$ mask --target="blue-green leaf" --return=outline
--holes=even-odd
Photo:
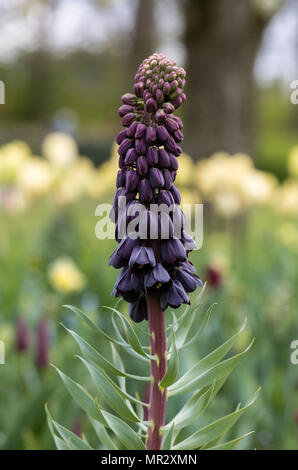
[[[46,410],[48,421],[48,423],[52,423],[50,425],[50,429],[53,434],[53,432],[54,427],[58,431],[60,435],[69,446],[69,447],[74,449],[77,450],[92,450],[92,449],[89,444],[81,439],[72,432],[67,429],[63,426],[56,422],[51,416],[47,407],[46,405]]]
[[[143,356],[149,359],[150,359],[150,357],[144,350],[137,336],[135,331],[131,320],[126,316],[116,309],[114,308],[105,306],[104,308],[106,308],[114,312],[120,318],[126,333],[128,343],[129,343],[134,350],[136,352],[141,356]]]
[[[239,443],[244,439],[250,435],[254,433],[253,431],[248,433],[237,438],[218,445],[213,447],[206,447],[206,450],[234,450]]]
[[[142,440],[138,434],[126,423],[117,417],[107,412],[103,412],[105,418],[109,425],[109,426],[118,438],[120,442],[124,445],[126,449],[131,450],[145,450],[145,446]]]
[[[172,395],[178,393],[185,393],[193,391],[198,389],[196,383],[199,379],[202,376],[212,369],[229,351],[232,347],[238,335],[242,332],[246,322],[245,321],[239,331],[228,340],[216,349],[202,359],[196,364],[187,371],[179,380],[169,387],[169,391]],[[221,377],[214,377],[211,382],[212,382]],[[209,383],[205,384],[209,386]]]
[[[94,400],[90,394],[79,384],[74,381],[60,370],[57,367],[53,366],[59,374],[67,389],[76,403],[90,416],[98,420],[103,424],[106,425],[105,420],[100,411],[96,406]]]
[[[201,390],[197,392],[191,397],[189,399],[183,407],[171,421],[167,426],[167,428],[174,424],[175,426],[175,430],[184,428],[190,424],[198,419],[205,411],[214,395],[215,382],[204,392]]]
[[[178,373],[179,365],[179,357],[175,341],[175,334],[173,328],[172,330],[172,350],[170,358],[168,362],[167,370],[164,376],[159,385],[159,387],[163,390],[175,382]]]
[[[94,380],[101,397],[110,407],[122,417],[131,421],[138,422],[138,418],[132,407],[125,401],[128,399],[134,402],[139,402],[135,398],[125,393],[111,380],[108,377],[100,368],[95,366],[85,359],[79,357],[85,365],[89,371]]]
[[[173,423],[169,428],[167,431],[163,430],[163,436],[162,449],[165,450],[171,450],[173,445],[174,439],[175,424]]]
[[[115,444],[113,439],[109,436],[108,432],[105,427],[100,422],[96,420],[91,418],[90,421],[98,437],[103,445],[105,446],[106,450],[118,450],[117,446]]]
[[[259,389],[252,397],[246,405],[242,408],[237,409],[232,413],[208,425],[197,431],[187,438],[177,444],[172,448],[175,450],[187,450],[198,449],[207,442],[212,441],[220,436],[222,437],[235,423],[245,410],[247,410],[255,401],[258,395]]]

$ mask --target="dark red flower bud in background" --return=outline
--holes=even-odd
[[[27,323],[24,318],[20,317],[17,319],[16,326],[16,348],[19,353],[23,352],[27,350],[28,350],[30,342],[30,337]]]
[[[209,286],[213,288],[218,288],[221,286],[222,282],[222,276],[221,271],[217,268],[213,266],[208,266],[210,267],[207,267],[206,275],[206,279]]]
[[[49,357],[50,343],[50,334],[48,322],[46,316],[39,321],[37,329],[36,348],[36,363],[38,367],[43,368],[48,366],[50,361]]]

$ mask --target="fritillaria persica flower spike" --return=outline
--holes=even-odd
[[[159,359],[151,361],[151,374],[153,378],[150,397],[149,419],[152,423],[147,442],[147,449],[160,449],[162,438],[161,429],[165,421],[166,399],[166,390],[160,390],[159,383],[165,374],[167,366],[166,353],[166,342],[165,311],[167,307],[177,308],[183,303],[190,303],[188,293],[193,291],[202,284],[192,264],[187,260],[188,254],[194,247],[194,241],[184,232],[184,215],[179,207],[181,200],[180,193],[174,183],[178,168],[178,158],[182,151],[180,144],[183,139],[182,120],[173,113],[184,102],[185,70],[166,58],[164,55],[155,53],[141,63],[135,76],[134,85],[134,94],[128,93],[122,96],[122,104],[118,111],[124,128],[117,136],[119,159],[119,170],[116,183],[117,188],[113,206],[113,219],[116,224],[116,238],[119,244],[108,262],[116,268],[121,268],[121,272],[115,286],[113,293],[116,297],[122,296],[129,304],[129,314],[136,323],[146,319],[149,323],[151,352]],[[120,224],[136,221],[133,210],[139,202],[143,205],[144,210],[138,220],[138,236],[132,236],[129,229],[120,237]],[[120,198],[125,198],[125,211],[120,214],[119,207]],[[170,206],[171,212],[163,213]]]

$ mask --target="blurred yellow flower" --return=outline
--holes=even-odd
[[[290,215],[297,216],[298,214],[298,182],[294,180],[287,180],[279,187],[275,193],[275,197],[274,198],[273,203],[277,211],[278,211],[286,215]]]
[[[238,215],[241,211],[243,207],[243,203],[240,193],[235,190],[231,189],[222,189],[224,190],[218,191],[214,194],[213,201],[214,207],[216,212],[222,216],[226,218],[232,218]]]
[[[251,169],[243,178],[242,184],[241,184],[244,196],[246,199],[248,204],[263,204],[268,203],[271,201],[273,193],[277,186],[278,182],[275,176],[269,173],[266,173],[255,169]]]
[[[118,149],[118,145],[115,140],[112,146],[110,159],[102,164],[101,165],[96,172],[95,177],[93,181],[94,185],[90,187],[90,195],[93,197],[97,197],[105,195],[108,193],[113,193],[117,174],[118,170],[118,162],[119,156],[117,151]]]
[[[195,189],[187,189],[179,187],[179,189],[181,196],[181,203],[182,207],[184,204],[190,204],[192,205],[197,203],[198,205],[201,201],[200,196],[197,190]]]
[[[290,150],[287,161],[287,165],[288,171],[291,176],[297,177],[298,175],[298,145],[296,145]]]
[[[48,162],[38,157],[32,157],[27,159],[23,166],[18,179],[18,186],[23,190],[24,194],[30,197],[39,196],[47,194],[51,189],[54,182],[54,176],[52,168]]]
[[[42,153],[48,160],[52,165],[60,169],[64,169],[69,167],[74,163],[78,156],[78,147],[76,142],[70,135],[59,132],[55,132],[47,135],[44,140],[42,144]]]
[[[204,199],[213,203],[216,211],[224,217],[231,218],[239,214],[244,210],[256,204],[264,204],[270,202],[274,191],[277,185],[277,180],[273,175],[255,169],[252,159],[248,155],[239,153],[232,156],[224,152],[218,152],[209,158],[201,161],[197,164],[196,171],[196,181],[199,189]]]
[[[92,161],[85,157],[79,157],[76,161],[68,170],[60,180],[57,185],[55,196],[58,203],[63,204],[71,203],[77,200],[83,196],[89,195],[90,187],[92,187],[93,181],[95,177],[95,169]]]
[[[192,159],[191,158],[188,154],[184,153],[182,153],[179,158],[179,170],[176,177],[175,183],[178,187],[181,186],[188,186],[194,183],[194,170],[195,166]]]
[[[30,148],[25,142],[21,141],[13,141],[9,143],[4,145],[0,149],[0,183],[9,184],[15,183],[18,177],[22,170],[24,164],[30,155]]]
[[[86,279],[85,275],[81,272],[71,258],[64,257],[58,259],[49,267],[48,276],[51,283],[55,289],[63,293],[70,293],[79,292],[85,287],[86,283]]]

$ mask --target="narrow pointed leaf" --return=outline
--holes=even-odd
[[[150,359],[150,357],[144,350],[137,336],[133,326],[131,320],[116,309],[114,308],[105,306],[105,308],[106,308],[114,312],[121,320],[127,336],[127,340],[128,342],[135,351],[142,356],[146,357]]]
[[[229,351],[232,347],[238,335],[242,332],[246,322],[245,321],[239,331],[228,340],[216,349],[199,361],[176,382],[170,388],[173,392],[178,389],[186,388],[191,385],[193,381],[197,379],[201,374],[205,373],[221,360]],[[188,391],[193,391],[195,389],[191,388],[192,389]]]
[[[203,393],[200,391],[196,392],[186,403],[182,409],[178,413],[167,426],[175,425],[175,429],[181,429],[187,426],[198,419],[205,411],[214,395],[215,382]]]
[[[253,434],[253,431],[234,439],[229,441],[218,445],[213,447],[206,447],[206,450],[234,450],[239,443],[244,439],[250,435]]]
[[[91,418],[90,420],[93,427],[99,439],[106,449],[107,450],[118,450],[117,446],[115,445],[114,441],[109,435],[105,427],[98,421]]]
[[[198,449],[207,442],[215,439],[219,437],[224,435],[235,423],[240,416],[254,403],[258,395],[259,389],[252,397],[249,401],[243,408],[239,409],[228,415],[204,427],[187,438],[173,447],[174,450],[187,450]]]
[[[126,449],[131,450],[145,450],[145,446],[142,440],[138,434],[126,423],[117,417],[107,412],[103,412],[105,418],[109,425],[111,429],[115,434],[118,438],[120,442],[124,445]]]
[[[168,365],[166,373],[161,381],[159,385],[161,389],[165,389],[169,386],[175,382],[178,373],[179,365],[179,357],[175,341],[175,334],[173,329],[172,331],[172,351],[171,356],[168,362]]]
[[[210,385],[214,381],[218,381],[222,379],[227,375],[230,374],[233,369],[238,363],[243,355],[249,350],[253,343],[253,341],[244,351],[230,358],[223,361],[198,375],[197,378],[192,381],[189,384],[185,383],[180,383],[180,386],[172,390],[170,386],[168,390],[168,395],[170,396],[178,394],[191,392]]]
[[[180,351],[185,349],[195,342],[202,334],[207,326],[214,307],[217,303],[213,303],[207,310],[199,326],[196,326],[196,328],[194,328],[194,332],[195,332],[191,338],[188,338],[188,334],[187,337],[187,341],[181,344],[179,347]],[[188,330],[191,331],[191,330],[192,329]]]
[[[124,393],[113,381],[109,379],[105,373],[85,359],[79,357],[85,365],[89,371],[94,380],[101,397],[110,407],[122,417],[131,421],[138,422],[138,418],[136,414],[132,409],[126,402],[128,398],[132,401],[138,401],[129,395]]]
[[[85,442],[73,433],[55,421],[50,414],[47,405],[46,407],[46,411],[48,422],[49,424],[50,422],[50,429],[52,432],[55,428],[66,443],[69,443],[74,449],[79,450],[92,450],[92,449],[89,444]]]
[[[67,389],[76,403],[90,416],[98,420],[103,424],[106,425],[105,420],[100,411],[96,406],[94,400],[90,394],[79,384],[74,381],[60,370],[57,367],[53,366],[59,374]]]
[[[164,431],[164,435],[162,445],[162,449],[165,450],[171,450],[173,445],[174,440],[174,436],[175,424],[173,423],[168,430],[169,431]]]
[[[81,310],[73,306],[69,305],[62,306],[74,312],[81,319],[93,330],[97,332],[100,336],[110,342],[111,342],[124,346],[122,343],[120,343],[102,330],[92,319]]]
[[[68,443],[67,445],[66,442],[55,434],[54,433],[53,437],[56,446],[58,450],[71,450],[71,449]]]

